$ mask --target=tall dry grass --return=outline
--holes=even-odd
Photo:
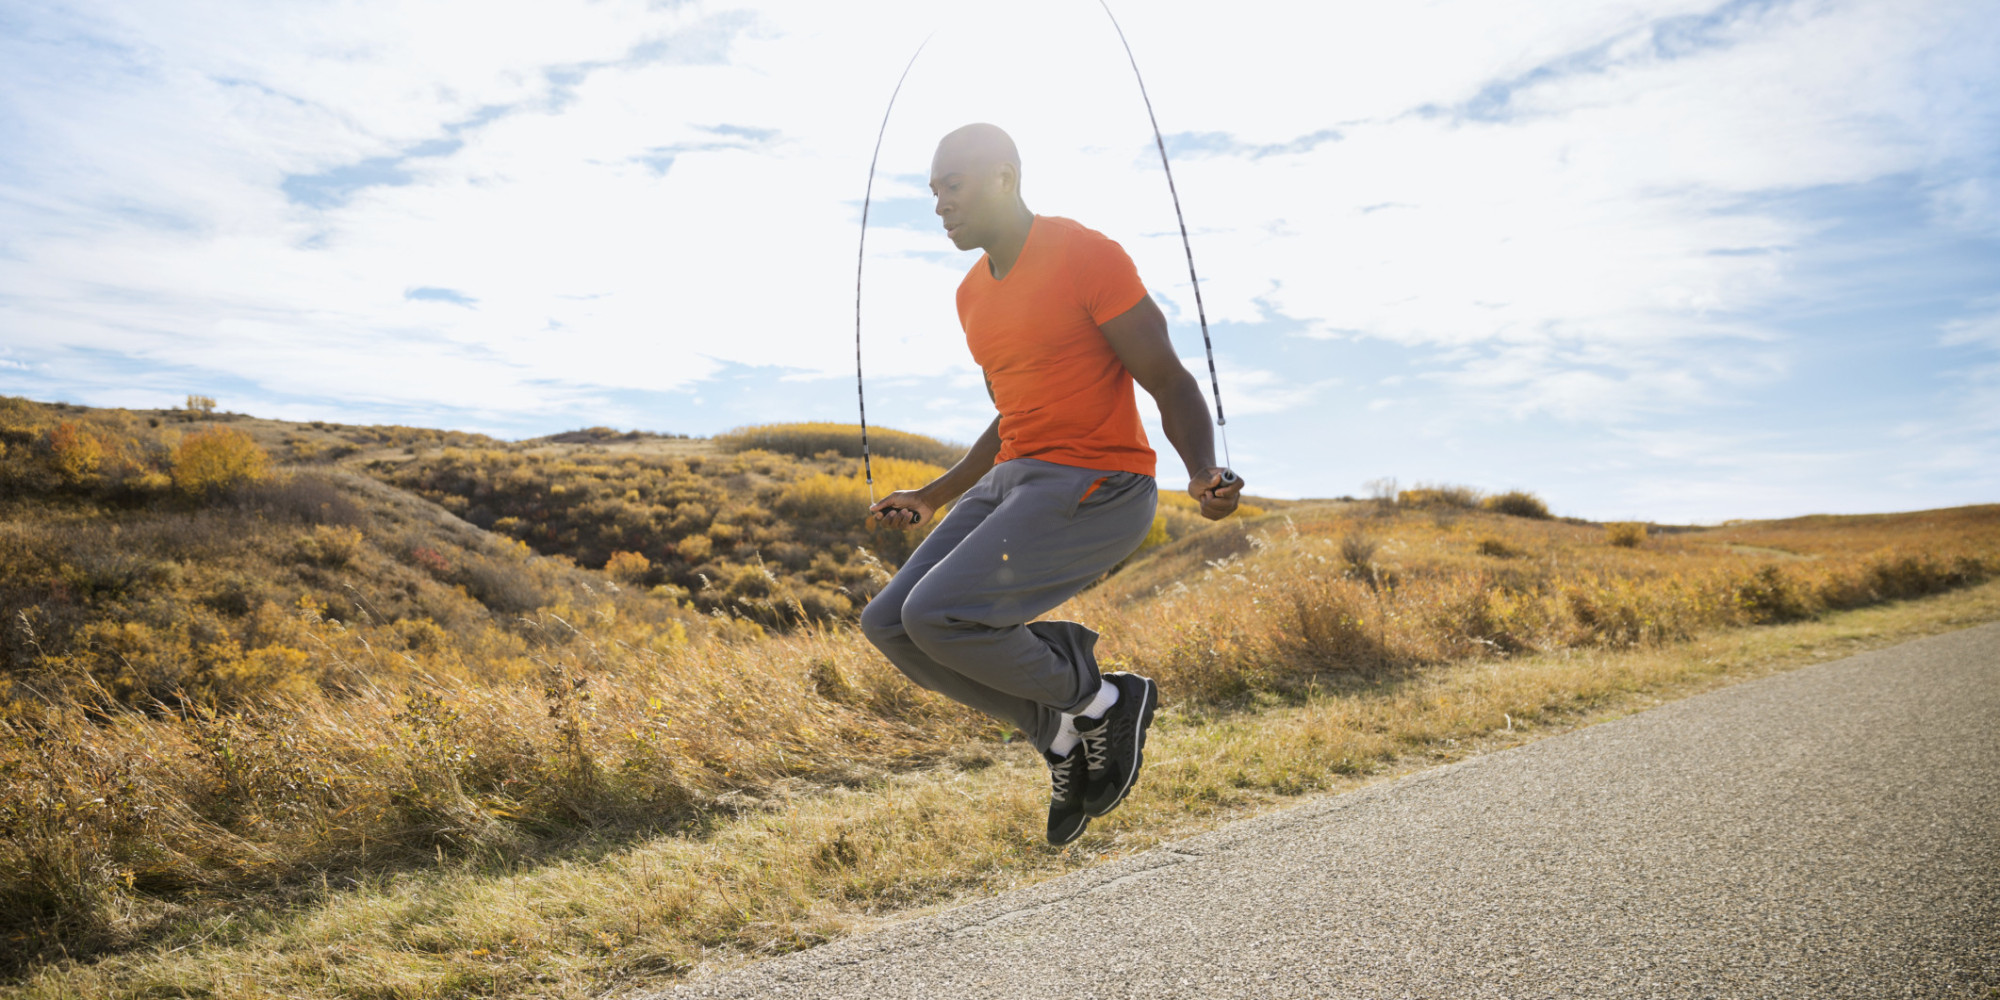
[[[128,711],[101,687],[80,692],[95,697],[18,712],[0,724],[0,904],[8,932],[80,952],[137,939],[190,895],[241,892],[321,874],[423,864],[446,854],[517,849],[579,829],[677,829],[756,806],[762,796],[792,785],[857,783],[938,760],[962,739],[1001,736],[995,725],[914,689],[844,628],[743,642],[622,641],[614,603],[546,608],[520,620],[525,654],[503,670],[476,663],[448,672],[417,674],[385,657],[362,631],[308,612],[298,623],[299,657],[330,660],[346,672],[347,686],[271,688],[256,702],[225,710],[187,701]]]
[[[1594,526],[1469,511],[1447,522],[1357,502],[1301,510],[1186,538],[1083,597],[1062,614],[1113,622],[1099,652],[1161,679],[1166,689],[1198,701],[1227,702],[1257,693],[1282,692],[1335,675],[1374,676],[1476,657],[1674,642],[1719,629],[1798,620],[1829,610],[1923,595],[1980,582],[2000,570],[2000,507],[1989,506],[1874,518],[1804,519],[1653,536],[1642,549],[1622,546]]]
[[[275,642],[271,661],[239,668],[314,675],[311,686],[265,685],[263,696],[234,704],[113,697],[91,672],[70,676],[63,698],[25,702],[0,729],[0,910],[27,957],[57,945],[74,953],[138,943],[191,900],[253,894],[336,874],[429,864],[435,859],[537,850],[583,831],[694,830],[797,788],[867,784],[1007,735],[998,725],[906,683],[849,627],[833,624],[770,637],[726,629],[691,637],[678,618],[643,619],[631,595],[570,588],[477,647],[458,647],[434,625],[335,621],[318,603],[260,611]],[[1203,716],[1351,684],[1389,691],[1452,663],[1566,649],[1634,647],[1964,586],[2000,571],[2000,507],[1981,507],[1884,518],[1785,522],[1655,536],[1640,550],[1611,546],[1598,528],[1472,511],[1442,527],[1423,513],[1347,503],[1223,525],[1170,543],[1054,613],[1098,625],[1107,664],[1152,674],[1175,709]],[[313,530],[314,560],[372,559],[340,532]]]

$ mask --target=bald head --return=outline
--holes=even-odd
[[[934,169],[940,160],[949,159],[962,166],[981,167],[989,170],[1002,164],[1012,165],[1017,175],[1021,165],[1017,148],[1009,135],[997,126],[984,123],[975,123],[956,129],[941,140],[934,158]]]
[[[947,233],[959,249],[992,248],[996,241],[1011,242],[1023,235],[1033,218],[1020,197],[1021,164],[1017,147],[1005,131],[991,124],[976,123],[953,130],[940,141],[933,159],[930,183]]]

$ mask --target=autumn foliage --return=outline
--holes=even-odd
[[[270,476],[269,458],[262,448],[245,433],[226,426],[217,426],[195,432],[185,437],[173,451],[172,476],[175,487],[184,494],[195,497],[215,495],[238,486],[262,481]]]

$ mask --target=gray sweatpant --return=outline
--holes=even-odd
[[[1030,459],[1014,459],[994,466],[965,494],[861,615],[864,634],[913,682],[1019,727],[1039,749],[1046,751],[1060,727],[1060,714],[1078,708],[1095,695],[1101,682],[1093,649],[1098,633],[1072,621],[1030,621],[1070,598],[1135,550],[1150,529],[1157,499],[1153,478],[1133,473],[1090,470]]]

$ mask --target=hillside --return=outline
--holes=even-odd
[[[341,690],[415,676],[517,676],[531,673],[530,647],[509,619],[538,609],[568,615],[579,603],[610,602],[637,638],[757,632],[624,590],[605,577],[476,528],[430,503],[338,467],[293,470],[269,468],[252,443],[217,436],[236,429],[229,422],[187,421],[181,415],[99,412],[0,401],[0,609],[11,626],[0,634],[0,708],[18,717],[45,703],[103,703],[146,708],[192,702],[220,707],[311,689]],[[314,624],[331,624],[369,649],[361,662],[327,654],[309,632]]]
[[[743,429],[708,440],[594,428],[519,442],[418,430],[245,420],[237,423],[269,451],[304,463],[353,470],[431,501],[478,527],[524,542],[539,554],[560,556],[706,613],[719,612],[767,626],[852,619],[929,531],[876,530],[864,520],[870,498],[853,425],[776,425]],[[962,447],[891,429],[875,428],[872,443],[875,496],[928,483],[962,454]],[[1189,497],[1167,495],[1149,545],[1163,544],[1207,527]],[[1277,502],[1258,500],[1248,510],[1258,514]]]
[[[61,407],[0,398],[0,650],[0,933],[15,942],[13,973],[49,985],[40,995],[148,995],[150,947],[174,958],[173,989],[229,995],[210,959],[238,936],[379,891],[393,896],[450,867],[487,886],[563,876],[604,894],[644,883],[646,899],[603,912],[550,894],[473,908],[509,915],[433,949],[421,942],[444,913],[396,922],[363,902],[368,973],[317,950],[239,956],[265,991],[302,995],[592,994],[603,977],[681,970],[712,949],[794,948],[839,914],[929,901],[998,879],[1040,849],[1021,823],[1037,789],[1011,790],[1006,809],[964,815],[953,792],[913,813],[885,799],[919,773],[972,782],[1011,752],[1002,728],[906,683],[846,622],[909,543],[850,517],[866,495],[837,428],[766,428],[709,441],[592,430],[516,444],[445,432]],[[1168,506],[1145,553],[1054,614],[1099,625],[1104,659],[1161,681],[1169,730],[1232,732],[1233,718],[1289,748],[1161,771],[1149,793],[1191,815],[1224,807],[1259,789],[1299,791],[1442,739],[1555,714],[1615,682],[1587,671],[1528,669],[1536,657],[1653,648],[1975,585],[2000,573],[2000,506],[1669,529],[1556,520],[1527,498],[1429,486],[1381,501],[1296,502],[1213,525]],[[949,446],[908,435],[877,476],[924,475]],[[1341,713],[1308,732],[1262,726],[1259,713],[1334,699]],[[605,860],[630,848],[682,859],[641,879]],[[1477,695],[1423,693],[1477,664]],[[827,817],[807,834],[783,825],[804,801]]]

